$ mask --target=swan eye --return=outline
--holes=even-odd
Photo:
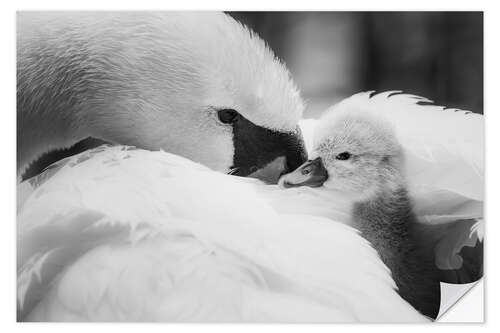
[[[228,124],[234,123],[237,119],[239,115],[240,114],[236,111],[232,109],[223,109],[218,111],[218,116],[219,120],[223,123]]]
[[[348,160],[351,156],[352,155],[348,152],[344,152],[337,154],[335,158],[338,160]]]

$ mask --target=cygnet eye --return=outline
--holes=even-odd
[[[335,158],[338,160],[348,160],[351,156],[352,155],[348,152],[344,152],[337,154]]]
[[[221,122],[226,124],[230,124],[235,122],[238,118],[239,114],[238,112],[232,109],[222,109],[218,111],[218,117]]]

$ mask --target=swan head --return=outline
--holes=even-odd
[[[350,112],[331,112],[322,117],[315,131],[313,149],[310,155],[310,159],[290,174],[283,176],[280,180],[280,185],[287,187],[305,186],[316,187],[322,186],[326,189],[340,193],[356,201],[366,199],[385,191],[399,188],[404,180],[402,175],[403,151],[389,122],[375,117],[371,114],[350,110]]]
[[[213,20],[210,15],[200,19],[209,21],[205,29],[196,29],[192,37],[199,44],[191,58],[197,72],[197,78],[200,82],[197,92],[199,98],[192,100],[189,109],[193,110],[190,117],[196,121],[190,126],[186,126],[186,131],[192,131],[191,136],[196,138],[195,142],[189,141],[188,145],[196,147],[192,155],[194,159],[217,170],[240,176],[250,176],[276,183],[282,174],[295,169],[308,158],[298,122],[302,115],[304,104],[287,68],[273,53],[267,46],[264,41],[244,26],[225,14],[214,13]]]
[[[19,118],[23,135],[19,137],[21,156],[24,148],[33,150],[40,140],[41,123],[56,129],[69,129],[60,135],[66,139],[71,134],[81,139],[90,136],[115,144],[130,145],[149,150],[163,150],[189,158],[215,170],[241,176],[251,176],[276,183],[281,174],[295,169],[308,158],[298,124],[304,108],[304,104],[286,66],[278,60],[262,39],[226,14],[211,12],[117,13],[33,14],[25,13],[20,18],[19,37],[20,68],[18,95],[18,110],[23,114],[45,114],[43,119]],[[44,98],[41,87],[47,86],[47,82],[37,82],[51,75],[60,75],[64,80],[60,84],[52,79],[50,85],[54,90]],[[35,38],[30,40],[30,23],[42,35],[58,31],[58,35],[41,41]],[[42,58],[40,65],[29,63],[34,58]],[[71,59],[73,50],[79,50],[73,58],[86,60],[78,62]],[[52,67],[61,69],[61,73],[51,74]],[[40,95],[31,93],[32,89],[41,89]],[[71,104],[66,96],[71,93],[71,101],[77,101]],[[30,135],[27,127],[33,128],[34,135]],[[40,110],[40,105],[45,106],[48,111]],[[43,29],[47,26],[53,29],[48,32]],[[35,52],[36,57],[30,57],[30,52]]]

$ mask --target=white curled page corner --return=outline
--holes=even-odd
[[[484,281],[482,278],[481,280],[467,284],[453,284],[441,283],[441,309],[436,321],[446,323],[484,323]]]

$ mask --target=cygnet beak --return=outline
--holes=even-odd
[[[300,166],[294,171],[281,177],[279,181],[279,186],[285,188],[305,186],[314,187],[318,187],[322,186],[324,182],[328,179],[328,172],[325,167],[322,161],[321,156],[313,160],[309,160]]]

